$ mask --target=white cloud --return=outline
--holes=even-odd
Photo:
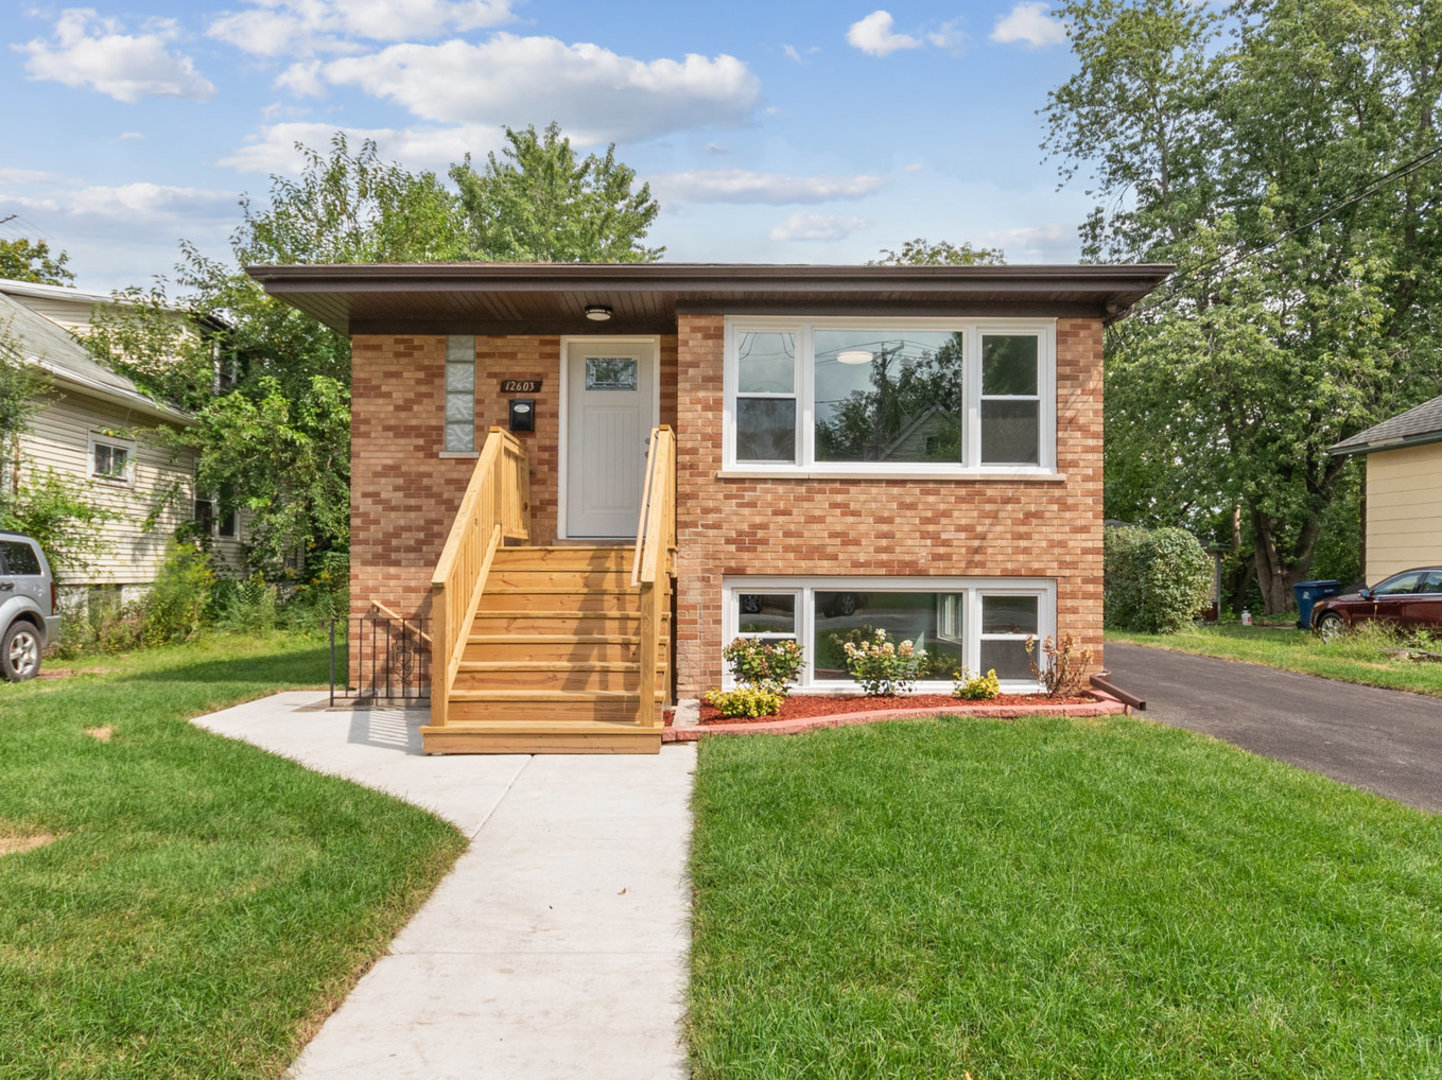
[[[122,141],[143,140],[145,137],[143,133],[134,131],[127,131],[122,133],[117,137],[117,141]]]
[[[254,55],[272,57],[358,51],[355,39],[390,42],[436,37],[440,35],[503,25],[516,19],[511,9],[513,0],[408,0],[403,5],[390,0],[249,0],[250,9],[224,13],[211,22],[206,33]]]
[[[31,80],[54,81],[73,88],[89,87],[125,103],[134,103],[147,96],[160,96],[205,101],[215,97],[216,87],[196,71],[192,59],[166,48],[180,35],[174,19],[152,19],[144,23],[140,33],[125,33],[119,20],[101,17],[92,9],[66,9],[59,16],[51,42],[36,39],[13,48],[30,55],[24,66]]]
[[[990,231],[978,237],[975,242],[980,246],[1003,249],[1009,263],[1017,264],[1036,263],[1073,263],[1079,258],[1079,239],[1075,225],[1052,224]]]
[[[298,96],[321,97],[326,93],[327,87],[320,73],[320,62],[312,60],[293,64],[276,78],[273,85],[279,89],[287,89]]]
[[[441,171],[468,153],[479,158],[505,144],[500,126],[466,125],[446,128],[343,128],[353,152],[365,138],[374,141],[383,159],[400,161],[409,167]],[[285,122],[266,126],[244,145],[216,163],[246,173],[293,174],[303,167],[303,156],[294,148],[297,142],[324,152],[337,129],[336,125],[310,122]]]
[[[133,223],[162,221],[169,218],[202,215],[236,216],[236,194],[232,192],[139,182],[116,186],[97,185],[55,190],[38,197],[7,197],[6,201],[30,211],[68,219],[104,219]]]
[[[729,170],[701,170],[652,176],[647,179],[661,202],[710,203],[742,203],[775,205],[820,203],[836,199],[855,199],[871,194],[886,185],[887,180],[881,176],[865,175],[846,177],[800,177],[733,169]]]
[[[321,66],[318,73],[333,85],[354,86],[374,96],[396,102],[425,120],[453,123],[542,124],[555,119],[576,142],[586,144],[644,138],[671,131],[714,125],[739,125],[748,121],[760,100],[760,83],[744,62],[725,54],[712,58],[690,53],[682,60],[640,61],[590,43],[568,45],[552,37],[521,37],[502,32],[477,45],[456,39],[436,45],[400,44],[371,55],[336,59]]]
[[[1005,44],[1021,43],[1032,49],[1043,48],[1064,43],[1067,36],[1066,24],[1050,16],[1048,5],[1044,0],[1021,0],[1007,15],[999,17],[990,37],[992,41]]]
[[[724,145],[715,141],[706,143],[705,149],[708,154],[715,156],[729,156],[732,151]]]
[[[862,51],[875,56],[884,57],[898,50],[919,48],[924,43],[918,38],[910,35],[893,33],[894,19],[888,11],[879,9],[851,25],[846,35],[848,43]]]
[[[0,184],[9,185],[21,185],[40,184],[57,182],[61,179],[57,174],[46,171],[0,167]]]
[[[797,241],[834,241],[843,239],[855,231],[869,226],[870,222],[859,217],[825,216],[802,212],[792,213],[781,225],[773,228],[769,234],[769,239],[776,242]]]
[[[783,44],[782,49],[784,55],[794,61],[800,63],[802,58],[798,50],[793,45],[787,44]]]
[[[959,49],[965,42],[966,36],[960,28],[960,20],[952,20],[941,25],[934,31],[928,32],[926,36],[929,43],[938,48],[953,50]]]
[[[783,44],[781,48],[783,55],[797,63],[805,63],[805,58],[820,52],[820,47],[814,45],[802,50],[791,44]]]

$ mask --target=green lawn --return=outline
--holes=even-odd
[[[58,839],[22,854],[0,855],[0,1078],[252,1078],[277,1076],[428,893],[465,845],[457,830],[412,806],[193,728],[185,718],[286,688],[321,685],[326,676],[326,653],[318,637],[226,637],[124,657],[87,659],[80,666],[112,668],[105,674],[0,687],[0,837],[44,833]],[[110,726],[110,742],[100,742],[83,729]]]
[[[971,1078],[1442,1077],[1442,820],[1195,735],[1124,717],[1100,720],[935,721],[846,728],[791,738],[712,739],[700,743],[693,864],[695,912],[689,1027],[697,1080],[768,1078]]]
[[[1385,650],[1399,643],[1383,629],[1371,628],[1325,643],[1308,631],[1230,625],[1197,627],[1167,636],[1107,630],[1106,640],[1151,646],[1183,652],[1248,662],[1355,683],[1442,696],[1442,662],[1420,662],[1395,658]]]

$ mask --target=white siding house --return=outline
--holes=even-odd
[[[120,587],[124,599],[154,580],[170,537],[196,514],[195,452],[166,446],[145,431],[159,427],[181,428],[193,422],[189,414],[144,396],[130,379],[98,363],[77,339],[89,329],[93,309],[116,302],[112,297],[65,288],[0,279],[0,327],[23,359],[41,371],[49,387],[16,447],[5,449],[5,482],[12,489],[54,471],[84,485],[90,501],[106,510],[105,551],[86,569],[68,568],[57,576],[71,592],[96,586]],[[215,553],[233,566],[241,565],[240,525],[233,519],[211,524]]]

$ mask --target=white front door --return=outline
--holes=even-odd
[[[598,338],[568,341],[565,360],[567,449],[566,458],[565,536],[573,538],[627,538],[635,536],[640,511],[647,444],[657,420],[656,348],[653,342],[618,341]]]

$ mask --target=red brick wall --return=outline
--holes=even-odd
[[[1057,628],[1101,656],[1102,610],[1102,326],[1098,319],[1063,319],[1057,323],[1057,468],[1066,481],[722,479],[723,318],[682,315],[679,319],[677,673],[679,695],[696,696],[721,682],[722,575],[1009,576],[1054,578],[1057,583]]]
[[[476,462],[471,458],[442,458],[446,337],[438,336],[356,336],[352,343],[352,385],[351,600],[353,614],[362,614],[374,599],[407,616],[429,612],[429,580]],[[557,531],[560,370],[560,339],[553,335],[476,338],[476,446],[481,447],[490,426],[507,426],[509,397],[526,396],[536,399],[536,431],[516,435],[529,452],[532,544],[554,544]],[[662,337],[660,351],[661,422],[675,425],[677,339]],[[501,379],[531,379],[542,378],[542,392],[525,395],[500,394]]]

